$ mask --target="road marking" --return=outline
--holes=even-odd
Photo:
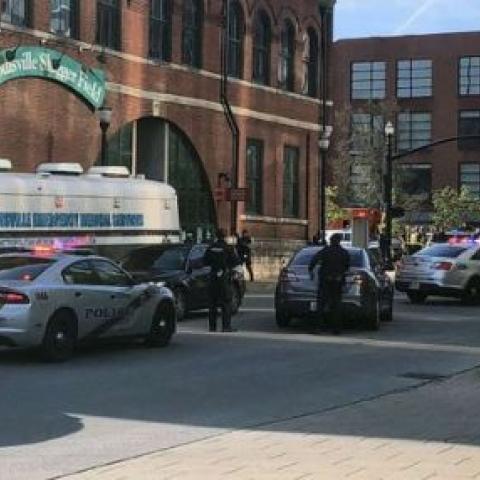
[[[274,294],[272,293],[270,294],[246,294],[244,298],[247,299],[252,298],[250,299],[261,298],[268,298],[273,300],[274,296]]]
[[[274,313],[276,309],[272,308],[243,308],[243,307],[238,311],[241,313]]]

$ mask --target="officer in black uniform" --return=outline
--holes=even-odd
[[[332,329],[335,334],[341,333],[342,326],[341,309],[342,290],[344,285],[345,275],[349,268],[350,264],[350,258],[348,252],[340,244],[342,238],[340,234],[333,234],[330,240],[330,245],[320,250],[312,259],[309,265],[309,272],[313,279],[313,271],[316,265],[320,264],[318,277],[317,308],[320,315],[328,310]]]
[[[231,332],[235,331],[231,326],[232,276],[232,269],[240,263],[233,247],[227,244],[225,240],[225,232],[220,229],[216,235],[217,239],[207,250],[205,256],[205,264],[211,267],[209,282],[209,330],[212,332],[216,331],[218,306],[222,311],[222,332]]]

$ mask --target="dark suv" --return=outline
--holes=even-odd
[[[133,250],[121,261],[122,266],[133,275],[135,279],[143,281],[164,282],[174,293],[177,312],[177,320],[182,320],[188,312],[208,308],[208,285],[210,268],[205,265],[204,256],[209,245],[201,244],[189,245],[185,244],[164,244],[145,247]],[[245,293],[246,285],[242,267],[234,269],[232,280],[232,313],[236,313],[241,305]]]

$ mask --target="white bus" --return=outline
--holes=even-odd
[[[7,160],[0,160],[0,251],[43,246],[61,249],[77,248],[87,248],[114,258],[120,257],[133,247],[168,242],[180,241],[180,227],[176,192],[172,187],[164,183],[146,180],[141,177],[131,177],[126,167],[92,167],[85,174],[80,164],[64,163],[44,163],[39,166],[36,173],[11,173],[11,163]]]

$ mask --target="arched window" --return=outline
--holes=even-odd
[[[318,36],[316,32],[313,28],[310,28],[307,33],[308,37],[308,46],[307,73],[307,87],[305,93],[311,97],[316,97],[318,93],[319,63],[319,43]]]
[[[150,21],[150,51],[149,53],[151,58],[163,61],[171,61],[172,41],[172,0],[151,0]]]
[[[261,10],[257,12],[254,23],[253,42],[253,81],[260,84],[267,85],[270,83],[270,68],[271,34],[271,27],[269,18],[265,11]]]
[[[281,46],[279,64],[279,84],[280,88],[290,91],[294,91],[295,51],[295,28],[290,20],[286,20],[284,23],[281,34]]]
[[[182,55],[183,63],[198,68],[202,67],[202,38],[203,16],[203,0],[184,0],[183,7],[183,21],[182,44]]]
[[[243,74],[243,47],[245,28],[243,9],[238,0],[231,0],[229,10],[228,37],[228,63],[227,68],[229,77],[242,78]]]

